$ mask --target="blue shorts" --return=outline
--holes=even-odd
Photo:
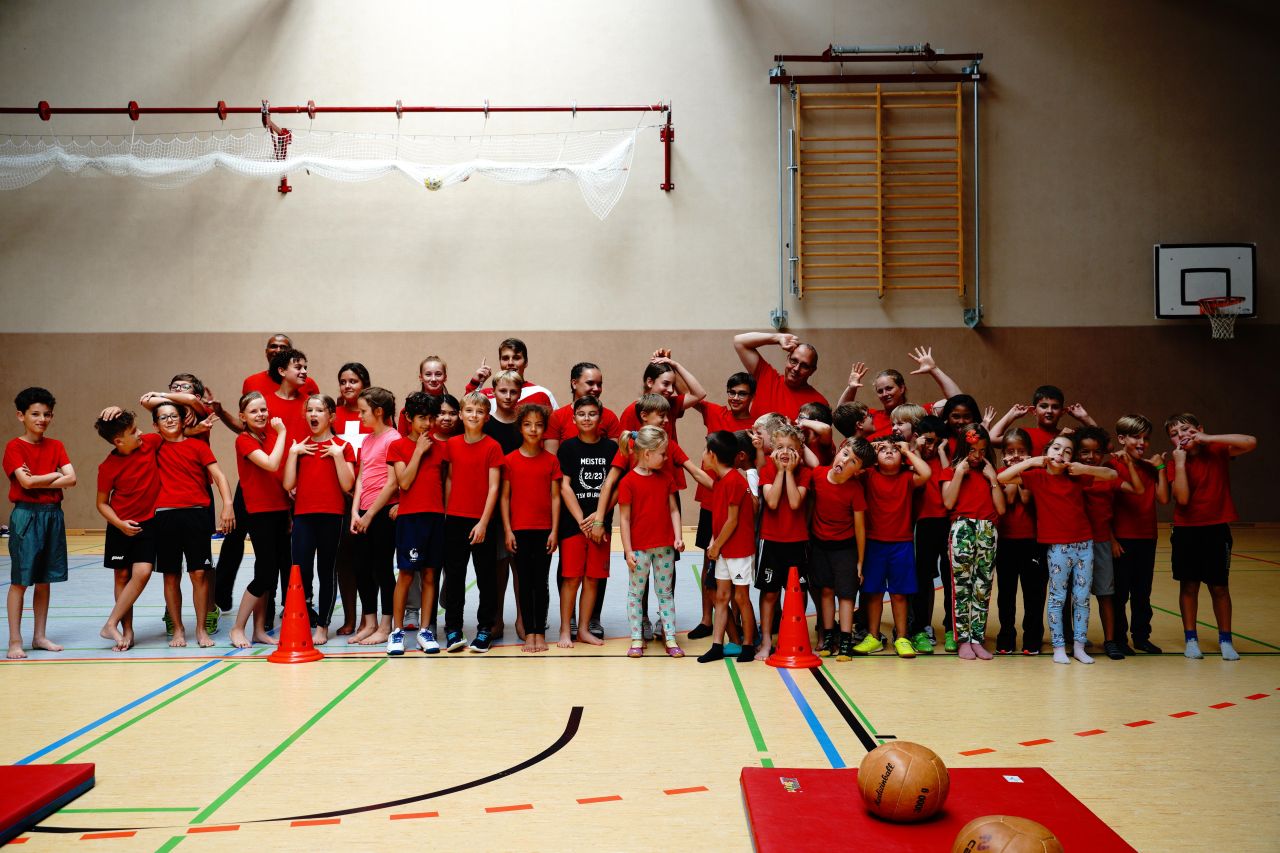
[[[11,562],[11,584],[16,587],[67,581],[68,565],[64,518],[60,503],[44,503],[16,502],[10,516],[10,534],[8,549]]]
[[[424,512],[398,516],[395,523],[397,566],[400,571],[421,571],[428,568],[439,569],[443,567],[444,547],[444,514]]]
[[[867,539],[863,568],[863,584],[861,590],[863,594],[882,594],[887,591],[891,594],[902,595],[914,594],[917,590],[914,561],[913,542],[885,542]]]

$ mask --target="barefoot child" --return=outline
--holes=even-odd
[[[562,473],[557,458],[542,447],[542,439],[550,414],[550,408],[535,404],[524,404],[518,409],[517,420],[523,444],[505,457],[501,499],[501,516],[507,551],[511,553],[519,581],[518,586],[525,628],[524,652],[542,652],[548,649],[545,636],[549,602],[548,577],[552,555],[557,548]],[[567,622],[561,625],[560,647],[571,648],[572,644]]]
[[[599,502],[600,492],[617,450],[617,442],[602,435],[604,409],[596,396],[587,395],[575,398],[572,405],[574,422],[578,431],[577,436],[561,441],[557,454],[561,469],[560,570],[562,577],[560,596],[561,634],[559,646],[569,648],[574,638],[564,631],[571,623],[579,586],[582,590],[577,612],[591,614],[596,602],[599,582],[609,576],[610,544],[613,512],[604,512]],[[589,622],[579,622],[577,640],[593,645],[602,645],[603,641],[591,633]]]
[[[1230,525],[1237,517],[1230,491],[1229,465],[1233,458],[1256,449],[1257,441],[1254,436],[1242,434],[1206,434],[1195,414],[1183,413],[1170,416],[1165,423],[1166,432],[1174,446],[1171,456],[1173,472],[1172,491],[1175,501],[1173,529],[1171,536],[1173,576],[1180,584],[1179,601],[1186,643],[1184,654],[1189,659],[1202,659],[1196,632],[1199,589],[1202,583],[1208,584],[1219,635],[1220,650],[1224,661],[1240,660],[1232,641],[1232,603],[1228,584],[1232,543]]]
[[[628,657],[639,658],[645,653],[642,632],[642,605],[648,576],[652,571],[654,588],[658,598],[667,654],[672,657],[684,657],[675,637],[673,588],[675,568],[674,554],[684,549],[683,535],[675,496],[677,488],[666,469],[668,437],[660,427],[645,425],[637,432],[635,440],[636,465],[621,479],[618,489],[622,543],[630,575],[628,594],[628,618],[631,635]]]
[[[741,664],[755,660],[754,632],[755,620],[750,597],[755,549],[755,502],[746,479],[736,467],[739,456],[739,443],[733,431],[721,430],[709,435],[702,467],[713,472],[716,480],[710,495],[712,539],[706,547],[707,558],[714,566],[716,586],[711,647],[697,658],[700,664],[725,659],[724,637],[729,618],[731,597],[735,600],[737,612],[743,616],[743,638],[737,659]]]
[[[1156,503],[1167,504],[1171,498],[1165,459],[1158,454],[1150,459],[1144,459],[1154,425],[1142,414],[1130,414],[1118,419],[1115,432],[1120,449],[1107,464],[1117,470],[1122,481],[1130,476],[1129,468],[1135,468],[1144,485],[1142,493],[1119,492],[1115,496],[1113,526],[1114,536],[1113,550],[1115,573],[1115,618],[1116,638],[1124,655],[1135,655],[1134,649],[1149,654],[1159,654],[1163,651],[1150,640],[1152,613],[1151,598],[1157,539]],[[1127,618],[1125,610],[1127,603],[1131,609],[1132,619]],[[1132,648],[1125,642],[1128,634],[1132,635]]]
[[[345,441],[354,453],[358,451],[364,435],[372,432],[360,422],[358,401],[360,393],[371,385],[369,372],[361,362],[347,362],[338,371],[338,396],[331,428],[333,435]],[[358,602],[356,578],[356,551],[354,537],[344,535],[339,538],[337,557],[337,584],[343,612],[343,622],[336,632],[337,636],[347,636],[355,632],[358,613]],[[351,514],[351,494],[344,495],[344,518]]]
[[[100,632],[102,638],[113,640],[115,651],[127,651],[134,644],[133,605],[148,581],[155,565],[156,551],[154,516],[161,483],[155,454],[163,440],[157,433],[139,434],[135,424],[135,414],[116,408],[107,408],[94,425],[100,436],[112,444],[113,449],[99,466],[96,502],[98,511],[109,524],[104,547],[104,565],[114,570],[116,604]]]
[[[512,370],[505,370],[493,376],[491,383],[493,407],[484,425],[484,433],[495,440],[500,447],[504,457],[521,446],[522,438],[517,416],[524,381],[520,374]],[[494,511],[486,537],[495,551],[495,577],[494,598],[496,610],[493,625],[494,639],[505,629],[505,601],[508,582],[512,583],[516,606],[515,626],[518,636],[523,639],[525,634],[519,585],[510,553],[507,549],[505,531],[499,511]]]
[[[336,596],[338,552],[347,511],[347,495],[354,487],[354,451],[351,445],[333,436],[331,427],[336,406],[332,398],[314,393],[306,400],[305,416],[311,435],[307,440],[293,442],[288,452],[283,473],[283,489],[294,493],[294,510],[291,543],[292,562],[301,568],[304,586],[310,598],[313,563],[319,579],[319,595],[316,608],[310,613],[313,644],[326,644]]]
[[[55,398],[45,388],[31,387],[20,391],[13,401],[24,433],[6,445],[3,457],[4,472],[10,481],[9,497],[14,506],[10,519],[10,535],[8,550],[11,560],[11,585],[7,595],[7,614],[9,630],[8,659],[25,659],[21,633],[21,618],[26,588],[33,585],[33,648],[56,652],[63,648],[48,639],[46,630],[51,584],[66,581],[68,567],[64,518],[61,507],[64,489],[76,486],[76,476],[62,442],[44,436],[52,420]]]
[[[260,392],[252,391],[241,398],[239,406],[245,429],[236,439],[237,469],[248,515],[248,526],[255,557],[254,575],[242,596],[235,624],[230,633],[231,644],[238,648],[247,648],[253,643],[277,644],[278,640],[267,634],[265,627],[265,607],[272,592],[290,566],[290,515],[292,504],[282,485],[280,473],[288,440],[286,426],[282,418],[270,416],[266,399]],[[254,620],[252,642],[244,632],[251,614]]]
[[[387,642],[387,655],[404,655],[405,612],[409,608],[430,614],[435,608],[435,574],[443,567],[444,547],[444,445],[432,439],[435,416],[439,410],[440,398],[421,391],[406,396],[403,414],[408,420],[409,434],[393,443],[388,451],[387,460],[400,491],[400,503],[395,523],[397,564],[399,571],[393,600],[392,632]],[[424,654],[439,654],[440,648],[429,626],[424,624],[418,629],[417,642]],[[418,588],[418,599],[413,600],[413,588]]]
[[[1080,663],[1092,664],[1093,660],[1085,651],[1089,613],[1092,569],[1092,529],[1084,506],[1084,490],[1093,478],[1114,479],[1117,473],[1111,469],[1084,465],[1073,461],[1076,448],[1072,436],[1058,435],[1050,441],[1044,455],[1031,457],[1011,466],[997,476],[1000,483],[1026,486],[1036,503],[1037,541],[1047,547],[1049,586],[1048,618],[1055,663],[1069,664],[1071,660],[1066,651],[1062,607],[1067,595],[1067,586],[1071,583],[1073,655]]]
[[[358,403],[362,424],[372,431],[363,438],[356,460],[357,474],[349,530],[357,539],[357,588],[361,603],[361,626],[348,639],[348,644],[381,645],[388,640],[391,630],[395,582],[393,564],[395,553],[395,518],[398,511],[398,487],[387,463],[388,448],[401,437],[393,426],[396,410],[396,399],[389,390],[375,386],[361,392]]]
[[[771,438],[774,449],[760,471],[761,492],[764,506],[760,527],[761,548],[758,575],[754,584],[760,593],[761,637],[755,660],[766,660],[772,649],[772,631],[775,613],[781,590],[787,582],[790,568],[795,567],[800,578],[807,581],[809,560],[808,545],[809,536],[805,516],[805,503],[813,471],[802,464],[803,439],[796,427],[786,424],[774,429]]]

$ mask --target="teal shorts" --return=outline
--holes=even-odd
[[[10,518],[9,554],[11,561],[11,583],[15,586],[30,586],[34,584],[61,582],[68,580],[68,562],[64,517],[60,504],[42,504],[19,502],[14,505]]]

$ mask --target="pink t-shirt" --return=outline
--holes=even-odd
[[[359,510],[368,510],[373,504],[388,480],[387,452],[391,445],[402,437],[396,429],[385,429],[381,434],[368,434],[362,443],[357,460],[359,471],[360,493]],[[399,496],[393,496],[387,505],[396,503]]]

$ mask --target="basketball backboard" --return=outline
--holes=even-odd
[[[1199,299],[1226,296],[1242,297],[1240,317],[1256,317],[1255,286],[1255,267],[1256,245],[1248,243],[1216,244],[1155,244],[1154,249],[1155,298],[1155,315],[1158,320],[1200,316]]]

